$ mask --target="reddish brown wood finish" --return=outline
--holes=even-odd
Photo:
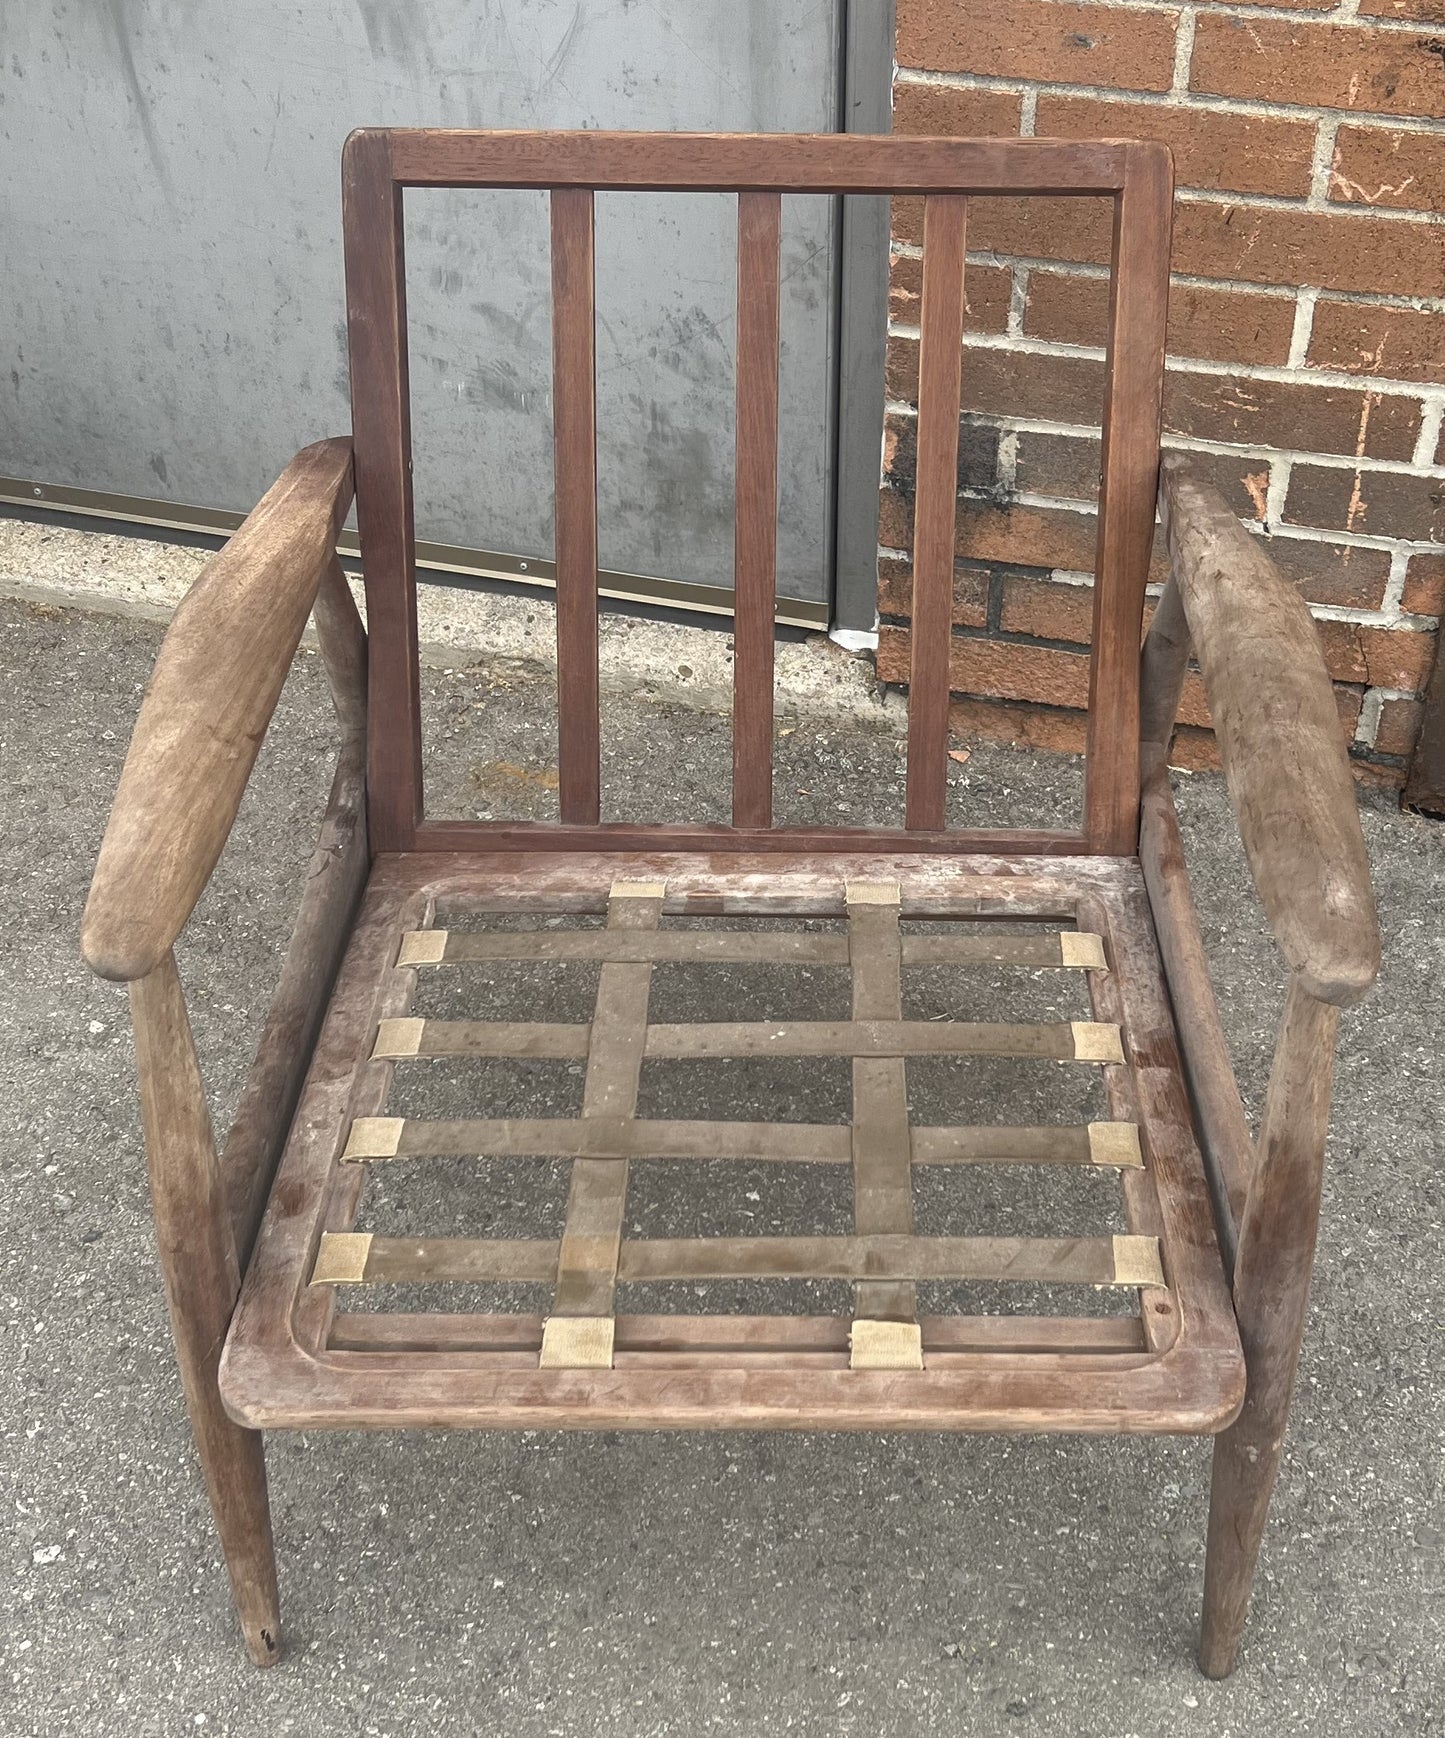
[[[594,828],[558,826],[550,823],[504,823],[441,820],[423,823],[416,833],[416,849],[423,851],[557,850],[568,851],[604,850],[666,852],[718,849],[783,853],[864,851],[890,853],[927,849],[964,854],[1010,852],[1034,855],[1077,856],[1085,846],[1081,834],[1023,829],[979,829],[929,833],[847,827],[732,828],[727,826],[606,823]]]
[[[379,135],[389,141],[395,177],[405,185],[526,187],[611,186],[638,191],[703,191],[723,189],[766,192],[1111,194],[1123,187],[1134,146],[1120,141],[1082,142],[1052,140],[897,138],[855,135],[633,133],[397,129],[379,134],[353,133],[352,141]]]
[[[1254,1165],[1253,1143],[1210,981],[1167,771],[1161,754],[1150,744],[1147,751],[1140,845],[1141,868],[1149,891],[1153,919],[1177,1017],[1181,1024],[1183,1064],[1213,1189],[1222,1250],[1227,1266],[1232,1269],[1238,1225],[1243,1216]]]
[[[597,574],[593,195],[589,189],[559,188],[551,196],[553,311],[553,402],[555,469],[556,602],[558,665],[559,808],[563,823],[589,825],[600,819]]]
[[[1234,1300],[1249,1371],[1246,1404],[1237,1422],[1216,1439],[1199,1663],[1206,1675],[1223,1678],[1234,1670],[1270,1500],[1279,1466],[1304,1330],[1318,1223],[1339,1008],[1315,999],[1296,978],[1291,981],[1277,1043],[1259,1142],[1258,1168],[1240,1227],[1233,1282]]]
[[[390,134],[369,131],[352,134],[343,153],[343,217],[358,525],[364,564],[368,628],[370,633],[368,767],[369,828],[373,851],[410,849],[422,808],[422,786],[409,387],[401,188],[393,178]]]
[[[738,203],[736,459],[733,750],[733,821],[735,826],[764,827],[771,825],[777,498],[780,194],[742,193]]]
[[[370,795],[375,849],[470,848],[449,822],[421,823],[408,423],[399,200],[402,185],[548,188],[552,202],[560,828],[547,836],[492,822],[483,847],[576,848],[600,818],[596,645],[597,561],[592,235],[593,189],[732,190],[740,196],[735,621],[734,846],[771,822],[772,620],[775,596],[779,195],[783,192],[922,192],[928,195],[921,397],[913,690],[906,826],[920,844],[943,835],[965,197],[981,193],[1099,195],[1115,200],[1115,262],[1107,391],[1091,693],[1090,776],[1084,829],[1039,848],[1132,853],[1138,830],[1138,640],[1154,508],[1172,175],[1163,146],[1030,140],[951,140],[729,135],[484,133],[400,130],[355,133],[346,151],[348,265],[362,542],[370,604],[386,651],[373,662]],[[681,829],[650,834],[647,846],[689,848]],[[966,831],[943,848],[973,850]]]
[[[344,743],[320,833],[308,870],[294,932],[221,1161],[227,1201],[227,1217],[240,1261],[246,1262],[292,1119],[331,990],[370,867],[365,834],[364,740],[355,734]]]
[[[183,600],[163,641],[136,723],[96,865],[81,927],[82,954],[98,975],[132,982],[156,968],[183,929],[224,848],[286,675],[322,582],[334,560],[331,551],[351,495],[351,442],[339,439],[316,443],[300,452],[223,549],[212,558]]]
[[[1091,850],[1128,855],[1137,847],[1139,802],[1139,657],[1144,596],[1155,518],[1173,187],[1171,155],[1162,144],[1127,146],[1128,173],[1115,212],[1090,680],[1085,829]]]
[[[964,308],[966,200],[959,196],[933,195],[925,201],[924,256],[914,542],[913,618],[906,801],[906,827],[917,832],[940,832],[945,826],[950,657]]]
[[[239,1287],[239,1268],[225,1209],[223,1185],[187,1013],[173,956],[169,953],[153,971],[129,986],[136,1033],[138,1073],[155,1227],[176,1353],[197,1449],[247,1649],[256,1665],[270,1665],[280,1657],[279,1607],[261,1434],[237,1426],[223,1409],[217,1387],[217,1366]]]

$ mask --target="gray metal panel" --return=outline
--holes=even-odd
[[[877,625],[878,495],[884,415],[891,202],[885,197],[855,195],[844,198],[839,251],[840,301],[837,491],[833,621],[836,628],[868,635]],[[893,0],[845,0],[844,130],[852,133],[891,133],[896,8]]]
[[[347,427],[338,156],[344,135],[358,123],[831,130],[838,124],[839,0],[504,1],[307,0],[199,8],[190,0],[79,5],[60,0],[4,0],[4,226],[0,294],[9,309],[0,472],[123,494],[236,508],[250,505],[299,443]],[[734,218],[724,198],[613,195],[598,202],[600,556],[606,566],[716,586],[731,584]],[[545,229],[541,196],[409,191],[407,201],[418,535],[481,548],[550,555],[550,379]],[[784,266],[779,591],[824,599],[829,579],[833,348],[836,337],[836,201],[787,201]]]

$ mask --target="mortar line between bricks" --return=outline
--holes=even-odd
[[[1362,697],[1360,713],[1358,717],[1354,741],[1368,748],[1374,748],[1383,706],[1383,697],[1378,689],[1368,688]]]
[[[1035,132],[1038,90],[1035,88],[1025,90],[1021,94],[1019,137],[1033,137]]]
[[[1196,11],[1192,8],[1185,8],[1180,14],[1176,28],[1174,68],[1170,96],[1177,100],[1188,95],[1190,72],[1196,26]]]
[[[1063,277],[1107,280],[1111,274],[1108,266],[1079,261],[1058,260],[992,250],[967,253],[967,264],[985,267],[1017,265]],[[1315,286],[1315,295],[1329,303],[1434,314],[1445,313],[1445,298],[1338,289]],[[1171,287],[1185,287],[1294,301],[1301,286],[1260,283],[1246,279],[1170,271]],[[889,246],[892,257],[922,260],[922,246],[893,238]]]
[[[1177,98],[1172,91],[1153,91],[1066,81],[1040,80],[1011,75],[936,72],[899,65],[895,73],[895,83],[930,86],[943,89],[980,90],[1020,96],[1029,88],[1041,94],[1075,97],[1189,111],[1207,111],[1284,120],[1298,124],[1337,114],[1351,125],[1438,133],[1441,123],[1437,118],[1376,111],[1340,110],[1328,104],[1289,104],[1261,98],[1234,97],[1192,90]],[[1251,7],[1238,15],[1242,21],[1273,18],[1300,24],[1300,12],[1279,13],[1263,7]],[[1377,27],[1400,28],[1396,21],[1371,19],[1368,25],[1360,24],[1361,33],[1373,33]],[[1131,0],[1117,9],[1135,11],[1143,9]],[[1404,33],[1420,35],[1412,26],[1405,25]]]
[[[1090,572],[1060,568],[1048,569],[1050,583],[1092,589],[1094,582],[1094,575]],[[1158,596],[1163,590],[1162,584],[1151,582],[1146,585],[1146,595]]]
[[[1423,468],[1438,469],[1432,463],[1441,432],[1442,418],[1445,418],[1445,391],[1437,391],[1422,401],[1422,417],[1413,462]]]
[[[1347,607],[1308,603],[1315,618],[1342,622],[1349,625],[1416,632],[1433,632],[1439,623],[1437,617],[1407,613],[1398,609],[1391,615],[1384,606],[1378,611],[1351,610]],[[1019,563],[989,561],[980,565],[987,568],[991,582],[1013,572],[1023,577],[1047,575],[1046,583],[1089,589],[1094,586],[1094,574],[1082,570],[1032,567]],[[879,544],[878,559],[894,561],[905,566],[911,563],[911,551]],[[1381,688],[1389,698],[1415,698],[1413,691]],[[1147,596],[1156,597],[1164,590],[1162,584],[1152,582],[1146,586]],[[986,627],[973,632],[986,637],[995,635],[996,629]]]
[[[1396,617],[1408,614],[1403,607],[1403,597],[1411,554],[1409,550],[1402,548],[1392,552],[1391,564],[1380,606],[1382,612]]]
[[[1380,606],[1373,610],[1349,606],[1311,603],[1314,613],[1340,612],[1330,618],[1383,626],[1403,624],[1413,630],[1435,623],[1436,617],[1407,612],[1401,607],[1406,564],[1411,556],[1440,554],[1440,544],[1387,538],[1290,523],[1241,521],[1249,532],[1266,544],[1322,544],[1330,547],[1384,552],[1392,558]],[[1008,505],[1072,515],[1085,519],[1097,519],[1095,503],[1020,491],[1011,496]],[[960,499],[998,506],[993,494],[960,492]],[[910,553],[879,547],[879,557],[910,562]],[[1036,566],[1028,562],[989,561],[987,565],[1026,568]],[[1039,571],[1063,572],[1072,570],[1038,568]],[[1399,562],[1398,588],[1393,583]]]
[[[1415,633],[1433,633],[1438,625],[1438,617],[1409,613],[1397,606],[1392,610],[1385,604],[1375,610],[1305,601],[1315,619],[1340,622],[1349,625]],[[990,561],[983,564],[994,578],[1005,570],[1016,572],[1022,576],[1047,574],[1049,583],[1092,588],[1094,575],[1075,570],[1004,561]],[[905,565],[911,564],[911,552],[879,548],[879,558],[895,560]],[[1275,538],[1258,526],[1249,529],[1268,546]],[[997,637],[997,629],[987,626],[973,631],[987,637]],[[1146,587],[1150,595],[1157,595],[1162,586]],[[1298,539],[1304,541],[1324,539]]]
[[[1166,358],[1166,371],[1171,373],[1242,379],[1272,384],[1318,386],[1426,401],[1439,388],[1431,384],[1400,381],[1394,378],[1319,368],[1297,369],[1281,364],[1237,364],[1170,354]],[[966,332],[963,348],[996,351],[1047,358],[1103,362],[1107,354],[1102,346],[1080,345],[1034,337],[1017,338],[1008,333]],[[917,343],[920,336],[918,326],[894,320],[888,323],[888,335]]]
[[[1266,524],[1278,524],[1283,518],[1286,498],[1293,471],[1293,456],[1283,455],[1270,464],[1270,480],[1267,492],[1264,517]]]
[[[998,486],[1012,493],[1016,487],[1018,435],[1016,431],[1002,431],[997,445],[996,461]]]
[[[1438,618],[1401,613],[1387,617],[1383,611],[1352,610],[1344,606],[1322,604],[1305,600],[1312,617],[1318,620],[1391,632],[1434,633],[1438,626]],[[1057,641],[1000,629],[986,624],[978,627],[954,624],[953,637],[1038,646],[1050,649],[1078,651],[1086,642]],[[992,563],[999,571],[992,577],[1005,578],[1004,569],[1024,579],[1047,575],[1045,582],[1078,585],[1082,582],[1072,575],[1072,570],[1041,568],[1027,569],[1022,563]],[[890,624],[909,624],[909,617],[890,617]],[[1403,698],[1416,697],[1412,692],[1390,690],[1391,694]],[[1150,595],[1157,596],[1163,587],[1150,587]],[[1092,576],[1087,576],[1087,584],[1092,588]],[[908,553],[902,552],[901,559],[908,561]]]
[[[1168,448],[1277,463],[1282,457],[1328,468],[1423,478],[1427,480],[1445,479],[1445,465],[1417,465],[1412,461],[1381,459],[1361,459],[1352,454],[1328,453],[1310,449],[1286,448],[1259,443],[1235,442],[1180,434],[1165,429],[1162,443]],[[989,412],[965,412],[968,426],[1096,440],[1102,435],[1098,424],[1072,423]],[[917,408],[903,401],[891,400],[885,406],[885,413],[896,418],[916,419]]]
[[[1320,117],[1317,127],[1311,166],[1311,183],[1305,203],[1311,210],[1331,210],[1329,199],[1340,119],[1338,115],[1325,114]]]
[[[1025,340],[1024,325],[1027,308],[1029,268],[1025,266],[1015,266],[1012,272],[1010,288],[1010,301],[1007,319],[1007,335],[1017,341]]]
[[[1324,26],[1349,28],[1367,32],[1397,33],[1430,36],[1441,34],[1422,19],[1394,19],[1387,17],[1359,17],[1357,1],[1353,10],[1348,9],[1348,2],[1325,13],[1267,4],[1233,3],[1229,0],[1197,0],[1197,11],[1247,22],[1259,21],[1288,23],[1296,27]],[[1177,17],[1181,9],[1181,0],[1082,0],[1090,10],[1159,14]]]
[[[1180,203],[1212,204],[1235,208],[1248,208],[1290,213],[1307,213],[1347,221],[1363,220],[1396,222],[1424,228],[1445,226],[1445,214],[1343,202],[1316,202],[1313,193],[1302,199],[1289,196],[1184,186],[1179,189]]]
[[[1088,656],[1088,642],[1029,634],[992,625],[977,626],[955,623],[950,630],[950,641],[991,644],[1066,653],[1078,657]],[[1330,616],[1324,613],[1326,606],[1310,605],[1311,613],[1318,619],[1346,621],[1349,625],[1393,629],[1399,624],[1357,620],[1353,617]],[[911,631],[911,619],[905,616],[889,617],[886,625]],[[1346,683],[1335,677],[1337,685],[1360,686],[1367,692],[1376,692],[1377,685],[1369,683]],[[1407,699],[1419,698],[1416,693],[1388,690],[1389,697]],[[1040,702],[1021,700],[1022,704],[1035,704]]]
[[[1303,285],[1297,292],[1295,314],[1286,366],[1292,369],[1303,369],[1307,367],[1308,350],[1312,334],[1314,313],[1319,290]]]
[[[1368,533],[1330,530],[1326,528],[1288,522],[1262,525],[1257,521],[1242,521],[1253,534],[1284,542],[1320,542],[1339,547],[1381,551],[1392,554],[1399,552],[1406,556],[1439,552],[1441,545],[1428,540],[1414,540]],[[1007,504],[1044,510],[1070,512],[1091,518],[1097,518],[1097,503],[1033,491],[1015,491]],[[990,491],[960,490],[959,499],[997,505],[996,498]]]

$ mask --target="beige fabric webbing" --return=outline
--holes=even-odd
[[[920,1369],[924,1367],[921,1326],[916,1322],[857,1318],[852,1322],[849,1337],[849,1365],[854,1370]]]
[[[314,1285],[364,1282],[373,1237],[371,1233],[323,1233],[310,1281]]]

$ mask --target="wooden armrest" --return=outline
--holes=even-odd
[[[1161,470],[1161,506],[1177,593],[1203,678],[1225,774],[1253,877],[1281,951],[1304,989],[1323,1001],[1344,1007],[1364,995],[1376,976],[1380,955],[1378,925],[1354,789],[1331,682],[1310,613],[1294,588],[1282,579],[1259,539],[1248,533],[1215,490],[1197,481],[1180,455],[1169,455]],[[1178,636],[1178,612],[1166,598],[1163,627]]]
[[[144,977],[163,959],[184,926],[225,845],[243,793],[352,496],[351,440],[338,437],[303,449],[190,588],[165,635],[131,740],[96,867],[82,923],[82,953],[99,975],[126,982]]]

